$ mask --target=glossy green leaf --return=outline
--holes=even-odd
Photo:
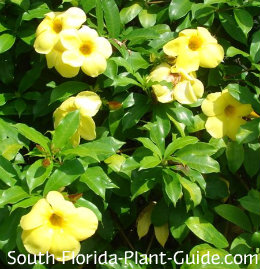
[[[141,137],[137,139],[137,140],[143,144],[143,146],[150,150],[160,158],[162,158],[162,154],[160,150],[149,138]]]
[[[144,28],[147,28],[155,25],[156,21],[157,14],[156,16],[156,14],[151,12],[151,10],[144,9],[139,13],[138,18],[139,16],[139,20],[141,24]]]
[[[169,16],[171,20],[177,20],[183,17],[190,11],[192,4],[189,0],[172,0],[169,7]]]
[[[8,189],[4,190],[0,198],[0,208],[8,204],[14,204],[30,196],[19,186],[14,186]]]
[[[251,29],[252,29],[253,25],[253,18],[251,14],[247,11],[244,9],[234,9],[234,16],[237,23],[245,35],[247,36]]]
[[[260,192],[256,190],[252,189],[248,192],[248,195],[243,197],[239,199],[239,201],[243,208],[244,208],[250,212],[255,214],[260,215]]]
[[[129,5],[128,6],[121,9],[120,14],[120,18],[122,23],[125,24],[131,21],[139,14],[142,9],[142,7],[137,1],[136,3]]]
[[[227,143],[226,154],[226,155],[228,163],[227,163],[229,168],[232,173],[234,173],[240,168],[243,163],[244,159],[244,149],[242,144],[238,144],[238,143],[234,141]]]
[[[252,141],[256,139],[260,136],[260,119],[255,119],[253,120],[248,122],[240,126],[240,127],[236,136],[238,143],[247,143]]]
[[[253,59],[254,62],[257,63],[260,61],[260,30],[256,31],[253,35],[252,42],[250,46],[250,54]]]
[[[4,33],[0,35],[0,53],[3,53],[9,50],[13,45],[16,39],[12,34],[6,33]]]
[[[198,237],[202,240],[211,244],[212,244],[218,248],[225,248],[229,246],[228,242],[224,236],[210,223],[198,217],[191,217],[185,222],[189,229]]]

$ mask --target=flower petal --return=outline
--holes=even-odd
[[[188,47],[188,38],[183,36],[182,36],[168,42],[167,44],[163,46],[163,52],[169,56],[174,57],[178,56],[183,49]]]
[[[62,61],[62,57],[57,57],[56,64],[55,63],[55,68],[60,75],[66,78],[70,78],[74,77],[79,73],[80,67],[74,67],[67,64]]]
[[[65,226],[65,232],[70,234],[80,241],[84,240],[90,237],[94,234],[97,229],[98,225],[98,220],[96,216],[90,209],[82,207],[78,207],[80,208],[77,208],[74,215],[70,215],[67,219],[67,222]]]
[[[78,67],[82,66],[82,65],[84,61],[84,56],[80,54],[77,50],[68,50],[62,53],[62,60],[64,63],[69,65],[73,67]]]
[[[191,85],[190,81],[184,80],[186,81],[179,82],[174,88],[173,93],[175,98],[179,103],[184,104],[191,104],[197,101],[197,98],[195,94]]]
[[[191,81],[191,83],[194,93],[195,94],[197,98],[201,98],[203,95],[204,91],[204,87],[203,83],[199,80],[197,79],[195,79]]]
[[[89,91],[83,91],[77,95],[74,102],[77,109],[80,109],[81,114],[92,117],[97,113],[102,103],[100,98],[96,93]]]
[[[218,44],[213,44],[207,44],[200,49],[199,52],[200,66],[206,68],[214,68],[218,65],[220,64],[224,57],[224,50],[222,46]]]
[[[198,70],[200,61],[199,54],[197,51],[193,51],[189,49],[183,49],[177,58],[176,63],[176,67],[185,69],[187,73]]]
[[[42,32],[47,31],[52,31],[52,20],[50,18],[46,17],[39,25],[36,30],[36,37],[38,37]]]
[[[197,33],[198,37],[202,39],[205,43],[217,43],[217,41],[206,28],[202,27],[197,27]]]
[[[171,73],[171,67],[170,65],[166,63],[163,63],[159,65],[150,73],[149,78],[150,79],[153,81],[157,81],[159,82],[165,80],[170,82],[169,77],[169,76]]]
[[[108,40],[106,38],[102,37],[98,37],[97,39],[96,37],[97,50],[99,53],[103,55],[106,59],[110,57],[112,53],[112,47]]]
[[[67,29],[69,30],[65,30],[60,33],[60,39],[61,43],[64,47],[65,49],[72,50],[78,50],[80,46],[81,42],[80,38],[78,34],[78,31],[74,29]]]
[[[98,33],[93,29],[87,26],[83,25],[78,31],[79,36],[82,42],[83,41],[94,40],[98,37]]]
[[[53,233],[53,229],[51,229],[47,226],[43,226],[30,230],[26,230],[22,232],[22,240],[25,248],[29,253],[38,255],[41,252],[43,254],[50,250],[51,245],[52,243]]]
[[[79,132],[80,136],[86,140],[94,140],[96,137],[95,124],[94,120],[90,117],[85,115],[81,115],[80,121]]]
[[[238,116],[245,117],[243,116],[248,116],[253,110],[251,105],[249,104],[242,104],[236,108],[236,115]]]
[[[224,113],[225,108],[227,105],[227,101],[223,97],[221,92],[215,92],[217,93],[212,93],[208,95],[204,101],[202,103],[201,107],[204,114],[208,116],[213,116],[218,115]]]
[[[97,77],[97,76],[105,71],[107,66],[106,60],[104,56],[100,54],[96,53],[92,53],[92,54],[85,58],[84,62],[81,68],[84,73],[92,77]]]
[[[221,114],[221,115],[210,117],[208,118],[206,122],[205,127],[207,131],[212,137],[217,138],[221,138],[226,135],[227,131],[228,123],[224,114]]]
[[[190,38],[192,36],[198,35],[197,34],[197,30],[195,29],[184,29],[186,30],[182,30],[179,34],[180,37],[185,37],[183,36],[188,37]]]
[[[164,86],[157,84],[152,86],[154,94],[155,94],[158,101],[162,103],[168,103],[173,101],[174,99],[172,91],[166,86]]]
[[[54,67],[56,64],[58,56],[59,57],[61,57],[61,53],[54,49],[52,49],[46,56],[47,63],[47,67],[50,68]]]
[[[238,117],[236,118],[229,119],[227,129],[227,133],[226,133],[228,137],[229,137],[233,140],[236,140],[236,135],[240,126],[245,123],[247,122],[241,118]]]
[[[52,238],[51,247],[49,251],[52,254],[54,254],[56,260],[61,261],[67,261],[72,259],[72,258],[77,256],[80,250],[80,244],[72,235],[68,234],[63,230],[55,230],[55,231]],[[66,254],[65,251],[69,251]]]
[[[75,7],[70,7],[66,12],[65,11],[63,15],[64,27],[67,28],[76,28],[76,29],[80,28],[82,24],[86,21],[86,15],[84,11],[79,8]]]
[[[52,210],[46,199],[40,199],[32,208],[30,212],[22,217],[20,221],[20,224],[23,230],[30,230],[38,227],[44,224],[52,213]]]
[[[78,130],[77,130],[73,136],[71,138],[71,142],[73,146],[73,147],[77,147],[80,143],[80,134]]]
[[[73,111],[77,109],[75,105],[75,101],[76,97],[72,97],[74,96],[70,97],[63,102],[60,106],[60,109],[64,111],[69,112]]]
[[[58,40],[58,35],[50,31],[43,31],[36,39],[34,45],[35,51],[41,54],[48,54],[53,48],[57,42]]]

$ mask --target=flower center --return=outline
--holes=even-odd
[[[191,50],[195,51],[199,49],[202,45],[202,41],[201,38],[200,38],[197,36],[193,36],[189,39],[189,43],[188,45]]]
[[[94,44],[90,41],[88,41],[83,44],[82,45],[80,48],[81,53],[84,55],[88,55],[92,53],[94,49]]]
[[[225,112],[226,116],[230,116],[229,117],[233,115],[234,115],[235,111],[235,107],[231,105],[229,105],[225,108]]]
[[[61,21],[57,20],[53,22],[53,28],[54,32],[58,34],[59,33],[61,32],[63,27],[62,28],[62,24]]]
[[[55,226],[62,226],[63,219],[61,219],[63,218],[55,214],[52,214],[49,220],[52,225]]]
[[[182,79],[182,75],[179,73],[172,73],[170,74],[171,82],[172,82],[174,86],[178,84]]]

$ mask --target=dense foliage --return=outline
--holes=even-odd
[[[86,207],[94,212],[99,222],[98,229],[94,235],[81,243],[81,254],[106,251],[123,257],[126,250],[134,250],[140,253],[173,253],[179,250],[189,253],[209,251],[223,256],[227,254],[254,254],[260,251],[260,100],[259,74],[260,68],[260,0],[145,0],[141,1],[105,0],[71,0],[58,1],[0,0],[0,225],[0,258],[1,268],[9,268],[7,253],[14,249],[16,254],[27,254],[22,237],[21,217],[27,214],[36,203],[52,191],[59,191],[77,207]],[[98,72],[77,65],[76,73],[62,73],[63,68],[48,68],[45,55],[36,52],[34,48],[37,27],[49,11],[65,11],[75,5],[85,12],[87,18],[84,24],[94,29],[112,45],[112,56],[107,50],[107,67],[95,67]],[[195,102],[177,97],[161,102],[155,89],[157,85],[172,89],[173,83],[151,79],[151,73],[160,63],[174,64],[174,60],[162,48],[184,29],[197,29],[197,27],[206,27],[224,49],[225,59],[214,68],[200,67],[196,75],[189,76],[189,81],[200,80],[204,86],[204,94],[197,94]],[[215,135],[216,131],[204,126],[209,117],[202,105],[208,95],[223,91],[242,105],[251,105],[247,114],[241,114],[236,128],[231,132]],[[259,265],[250,265],[248,260],[246,265],[182,265],[181,269],[214,268],[220,269],[237,268],[260,269]],[[14,268],[37,269],[84,268],[70,263],[62,264],[57,261],[55,265],[14,265]],[[159,265],[136,265],[134,259],[126,265],[89,265],[85,267],[102,269],[115,268],[158,268]],[[89,114],[83,113],[76,99],[83,95],[87,98],[94,98],[98,104]],[[87,121],[91,123],[91,135],[80,129]],[[180,268],[171,261],[159,268]]]

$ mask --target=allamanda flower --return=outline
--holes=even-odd
[[[22,240],[25,247],[28,252],[36,255],[40,253],[44,254],[47,252],[54,255],[55,259],[59,261],[65,261],[71,259],[79,253],[80,249],[80,241],[84,240],[92,236],[95,232],[98,226],[98,221],[96,216],[90,209],[82,207],[76,208],[72,202],[65,200],[61,193],[54,191],[48,193],[46,198],[41,199],[34,205],[29,213],[21,218],[20,224],[23,230],[22,235]],[[63,257],[63,251],[68,251],[66,252]]]
[[[36,31],[36,39],[34,45],[36,52],[43,54],[49,54],[59,40],[60,34],[63,30],[68,29],[79,29],[86,20],[86,15],[82,9],[75,7],[71,7],[67,11],[63,12],[53,12],[47,13],[45,18],[39,25]]]
[[[208,118],[206,122],[205,127],[212,137],[217,138],[221,138],[226,135],[235,141],[237,132],[240,126],[246,122],[242,117],[247,116],[252,112],[252,108],[250,104],[241,104],[234,98],[230,95],[227,89],[225,91],[219,92],[209,94],[206,99],[202,103],[202,111]]]
[[[191,104],[195,102],[200,98],[201,98],[204,92],[204,87],[201,81],[196,78],[194,72],[188,74],[184,69],[172,67],[166,63],[162,63],[153,70],[149,76],[149,80],[150,79],[155,82],[159,82],[164,81],[169,82],[173,84],[173,90],[169,89],[167,86],[158,84],[152,85],[153,91],[156,96],[158,101],[162,103],[167,103],[176,100],[182,104]]]
[[[95,77],[102,73],[106,70],[107,64],[106,60],[110,57],[112,53],[112,49],[111,45],[108,40],[103,37],[99,37],[96,31],[87,26],[83,26],[79,31],[71,29],[63,31],[61,34],[61,42],[65,49],[62,55],[62,61],[66,64],[79,69],[81,67],[82,71],[86,74],[92,77]]]
[[[178,37],[164,45],[163,49],[166,54],[171,57],[177,57],[176,62],[176,67],[185,69],[188,72],[194,71],[198,70],[199,66],[207,68],[214,68],[223,60],[224,56],[224,51],[221,45],[218,44],[216,39],[210,34],[208,30],[202,27],[198,27],[197,29],[187,29],[180,32]]]
[[[55,110],[54,115],[54,127],[56,128],[60,122],[68,113],[72,111],[79,110],[80,114],[80,124],[78,129],[72,138],[72,145],[77,146],[80,142],[80,136],[86,140],[92,140],[96,138],[95,123],[92,117],[96,115],[101,105],[101,100],[99,96],[95,93],[90,91],[84,91],[80,93],[75,97],[71,97],[66,100]]]

